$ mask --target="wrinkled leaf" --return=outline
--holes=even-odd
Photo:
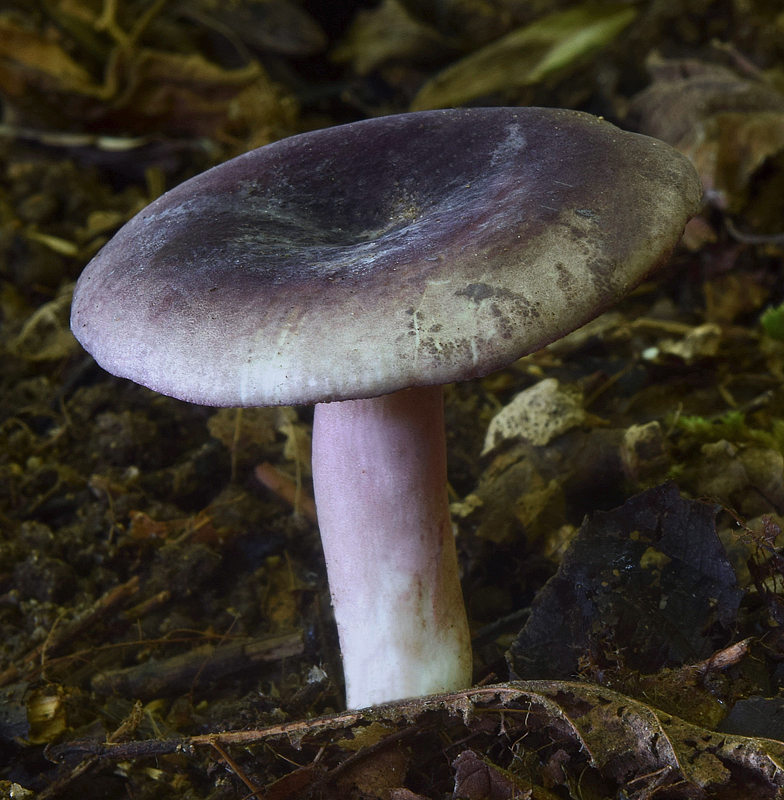
[[[718,353],[723,336],[722,328],[717,323],[706,323],[694,328],[681,339],[676,341],[668,339],[661,340],[658,348],[661,352],[676,356],[682,359],[685,363],[690,364],[700,359],[715,357]]]
[[[626,429],[620,449],[620,453],[625,475],[635,483],[649,478],[653,475],[661,473],[669,464],[671,460],[668,448],[668,444],[661,427],[657,421],[653,421],[644,425],[632,425]]]
[[[173,132],[204,134],[210,133],[227,117],[230,100],[263,76],[261,68],[255,61],[239,69],[226,70],[208,61],[198,53],[185,55],[142,49],[127,60],[121,57],[116,60],[113,79],[118,87],[105,106],[92,108],[90,116],[113,129],[122,129],[124,120],[131,116],[134,131],[160,130],[162,126]]]
[[[45,89],[58,87],[65,91],[83,92],[93,83],[89,72],[72,58],[60,45],[43,37],[37,32],[17,24],[7,17],[0,17],[0,91],[13,98],[19,98],[29,82]]]
[[[551,531],[563,517],[564,496],[561,486],[556,479],[545,480],[538,470],[530,446],[522,445],[496,457],[483,475],[477,487],[460,502],[451,504],[451,510],[454,517],[466,520],[468,524],[475,526],[475,534],[479,537],[498,544],[511,542],[523,536],[530,542],[546,531]]]
[[[724,785],[730,782],[733,766],[752,768],[775,786],[784,785],[784,745],[778,742],[713,733],[625,696],[591,685],[542,681],[529,684],[529,688],[542,694],[544,715],[557,725],[558,729],[580,741],[594,764],[620,782],[647,781],[651,784],[669,784],[684,780],[695,787],[706,788]],[[540,702],[538,698],[530,697],[535,708]]]
[[[345,796],[349,796],[353,787],[359,788],[363,797],[374,798],[385,798],[392,789],[399,788],[409,768],[411,756],[405,749],[397,747],[387,747],[379,750],[370,758],[360,759],[350,766],[338,780],[338,788],[345,792]]]

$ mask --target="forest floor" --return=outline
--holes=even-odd
[[[0,719],[0,798],[316,798],[577,800],[784,797],[784,314],[784,16],[762,0],[614,3],[439,0],[333,4],[323,0],[247,0],[222,6],[206,0],[6,2],[0,12]],[[666,141],[691,158],[706,188],[703,206],[665,267],[612,310],[567,337],[487,377],[446,387],[450,498],[475,654],[474,689],[345,713],[340,658],[309,482],[312,408],[217,409],[185,404],[103,372],[69,333],[69,311],[74,282],[88,261],[123,223],[167,189],[223,160],[292,134],[383,114],[462,105],[537,105],[579,109]],[[516,397],[528,409],[523,419],[484,446],[490,422]]]

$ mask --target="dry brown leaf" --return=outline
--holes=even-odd
[[[213,134],[229,122],[232,99],[252,86],[260,87],[280,105],[282,94],[269,80],[260,64],[253,60],[236,69],[225,69],[197,53],[184,54],[127,45],[114,46],[103,66],[104,74],[97,78],[74,60],[58,42],[49,40],[43,32],[18,24],[7,17],[0,17],[0,92],[14,109],[17,119],[27,125],[67,130],[80,123],[83,129],[99,129],[103,135],[116,131],[127,133],[151,132],[194,136]]]
[[[123,129],[129,125],[134,132],[158,131],[165,130],[179,134],[206,135],[214,132],[227,118],[229,104],[236,95],[263,77],[263,70],[257,62],[251,62],[242,68],[226,70],[208,61],[199,54],[184,55],[141,48],[128,56],[118,51],[116,58],[110,64],[110,83],[119,87],[107,99],[106,105],[94,105],[85,115],[89,123],[101,122],[102,129]]]
[[[45,89],[58,89],[64,91],[84,92],[92,83],[91,75],[57,43],[46,39],[36,31],[17,24],[7,17],[0,17],[0,91],[12,99],[21,98],[30,83]]]
[[[454,797],[463,800],[528,800],[531,796],[531,790],[521,786],[512,774],[488,762],[471,750],[465,750],[451,763],[455,773],[455,784]]]
[[[388,800],[428,800],[423,796],[415,793],[405,788],[390,789]]]
[[[543,446],[570,429],[585,422],[586,414],[582,406],[583,398],[579,389],[561,385],[555,378],[547,378],[518,394],[494,416],[489,425],[481,455],[486,455],[500,444],[511,439],[522,439],[536,446]]]
[[[623,784],[636,782],[638,786],[653,780],[668,784],[684,781],[702,788],[729,783],[734,766],[750,769],[773,786],[784,787],[784,742],[714,733],[610,690],[589,684],[566,682],[534,681],[521,684],[521,694],[530,704],[530,711],[548,725],[554,725],[560,733],[578,743],[594,765]]]
[[[655,57],[648,64],[654,82],[631,100],[629,123],[642,132],[668,142],[690,158],[700,174],[706,191],[706,198],[719,207],[738,213],[747,201],[750,182],[763,164],[784,151],[784,96],[771,85],[741,77],[725,67],[693,60],[665,61]]]
[[[342,774],[338,782],[338,788],[344,791],[337,796],[348,797],[353,787],[357,787],[362,793],[362,797],[386,799],[392,789],[400,788],[404,782],[410,761],[410,754],[403,748],[392,746],[373,752],[371,756],[356,761]]]

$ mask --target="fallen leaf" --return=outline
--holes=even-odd
[[[608,654],[630,668],[650,673],[667,666],[704,658],[716,649],[716,636],[729,637],[741,596],[733,569],[717,535],[714,522],[716,506],[680,497],[674,484],[666,484],[636,495],[612,512],[598,512],[588,518],[572,542],[558,570],[534,600],[531,616],[509,651],[515,675],[528,678],[547,676],[567,677],[578,672],[580,656],[603,660],[605,647],[618,648],[618,653]]]
[[[71,129],[78,123],[82,131],[99,130],[103,136],[111,132],[198,135],[212,134],[228,123],[231,101],[248,87],[263,85],[273,94],[276,90],[257,61],[252,60],[241,67],[227,70],[198,53],[176,53],[142,47],[114,46],[105,61],[104,74],[98,79],[83,68],[57,43],[49,41],[44,32],[20,24],[0,15],[0,93],[14,110],[18,120],[30,126]]]
[[[114,745],[91,740],[71,741],[49,748],[48,755],[55,759],[90,754],[123,761],[141,756],[156,757],[190,748],[210,748],[217,737],[224,747],[270,742],[277,754],[295,762],[306,758],[315,766],[299,768],[270,786],[265,796],[280,798],[308,797],[308,788],[318,779],[320,798],[339,798],[347,796],[347,785],[360,785],[345,775],[364,760],[371,764],[370,771],[356,773],[371,796],[389,800],[420,800],[417,792],[405,785],[400,754],[373,765],[378,753],[394,752],[404,740],[414,754],[418,748],[472,742],[472,746],[452,760],[454,774],[440,776],[438,785],[429,787],[426,796],[446,796],[448,783],[455,787],[455,798],[530,798],[534,800],[554,800],[564,795],[551,792],[544,784],[571,786],[600,785],[604,791],[591,797],[655,798],[657,794],[672,800],[719,797],[735,800],[777,800],[784,786],[784,743],[775,740],[717,733],[606,687],[575,681],[540,680],[498,684],[440,696],[420,698],[326,717],[278,723],[267,728],[125,743]],[[355,752],[339,746],[343,738],[356,736],[357,728],[380,723],[389,728],[390,736]],[[549,752],[558,757],[543,764]],[[494,763],[501,757],[511,768]]]
[[[546,16],[529,25],[511,32],[446,68],[425,83],[411,104],[411,111],[459,106],[480,98],[502,93],[506,96],[511,91],[537,83],[552,75],[574,67],[595,51],[608,45],[636,17],[636,10],[626,4],[608,3],[599,5],[591,2],[571,9]]]
[[[343,39],[331,54],[333,60],[339,63],[350,62],[357,75],[366,75],[390,63],[401,62],[416,64],[433,64],[453,50],[448,41],[434,28],[414,18],[398,0],[384,0],[377,8],[359,11]]]
[[[352,787],[358,788],[363,793],[361,797],[387,799],[391,790],[403,786],[410,761],[410,755],[403,747],[389,746],[376,751],[371,751],[363,758],[350,765],[339,778],[337,786],[345,791],[342,797],[350,796]]]
[[[766,164],[784,151],[784,96],[771,85],[739,76],[728,68],[695,60],[663,60],[655,55],[648,64],[653,84],[632,98],[627,121],[635,129],[669,143],[690,158],[702,178],[707,200],[720,208],[739,214],[748,203],[752,180]],[[776,204],[764,219],[751,220],[759,224],[776,224],[781,216],[781,204]],[[782,165],[778,163],[773,173],[765,175],[765,183],[778,187],[781,182]],[[764,189],[759,187],[755,191],[765,194]]]
[[[561,387],[557,379],[547,378],[519,393],[500,411],[494,417],[489,424],[481,456],[485,455],[502,443],[511,439],[522,439],[536,446],[546,445],[553,439],[570,429],[583,423],[587,418],[582,406],[582,393],[576,390]]]
[[[8,16],[0,16],[0,91],[13,100],[21,97],[31,83],[43,89],[59,88],[64,91],[85,92],[92,84],[92,76],[57,43],[47,39],[34,30],[16,23]]]
[[[531,796],[531,790],[522,787],[510,773],[486,761],[472,750],[465,750],[451,763],[455,773],[455,782],[454,797],[463,800],[528,800]]]
[[[659,342],[658,348],[661,352],[681,358],[686,364],[690,364],[699,359],[716,357],[723,338],[722,328],[717,323],[705,323],[694,328],[679,340],[664,339]]]

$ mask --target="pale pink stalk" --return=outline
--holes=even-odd
[[[318,517],[342,651],[348,708],[358,708],[393,700],[461,689],[470,685],[472,672],[471,643],[459,580],[457,556],[448,509],[442,387],[438,386],[401,391],[376,398],[316,405],[313,438],[313,475]]]

